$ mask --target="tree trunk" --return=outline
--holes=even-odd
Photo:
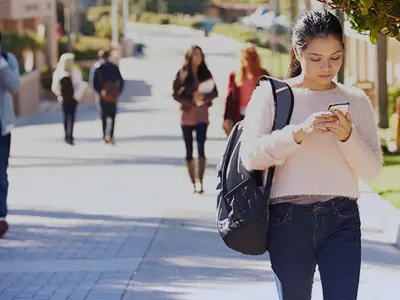
[[[65,29],[67,37],[67,51],[71,53],[72,52],[72,48],[71,31],[71,10],[69,6],[68,5],[64,5],[64,15]]]
[[[298,1],[299,0],[292,0],[291,3],[291,19],[294,20],[297,18],[299,10]]]
[[[388,116],[388,96],[387,73],[387,37],[384,35],[379,35],[378,39],[377,52],[377,76],[375,81],[376,83],[375,87],[376,97],[378,105],[379,117],[379,128],[388,128],[389,123]]]
[[[119,22],[118,9],[119,8],[117,0],[112,0],[111,12],[112,32],[112,46],[118,46],[119,44],[119,30],[118,26]]]

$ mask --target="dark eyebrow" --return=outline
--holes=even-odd
[[[309,55],[319,56],[323,56],[322,55],[315,53],[309,53]],[[341,54],[342,50],[339,50],[335,52],[330,55],[334,55],[340,52]]]

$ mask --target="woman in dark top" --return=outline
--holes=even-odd
[[[198,45],[193,45],[185,54],[185,60],[182,68],[178,71],[175,79],[173,83],[173,98],[181,105],[181,126],[186,149],[186,163],[191,181],[195,192],[197,192],[196,187],[196,169],[193,154],[193,131],[196,131],[196,136],[198,155],[198,177],[200,185],[199,193],[203,193],[203,179],[206,166],[205,147],[207,128],[209,124],[208,109],[212,104],[212,100],[218,96],[218,92],[215,83],[213,89],[206,91],[202,90],[204,94],[199,91],[199,84],[208,80],[214,80],[206,64],[203,51]]]

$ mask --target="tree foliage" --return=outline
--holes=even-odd
[[[365,34],[369,33],[371,42],[376,45],[379,34],[387,35],[388,37],[395,38],[400,42],[400,0],[324,0],[317,0],[320,2],[325,3],[333,9],[337,9],[345,13],[351,24],[352,28],[359,32]]]

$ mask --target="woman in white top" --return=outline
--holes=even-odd
[[[55,71],[53,74],[52,86],[52,90],[62,104],[64,119],[65,141],[72,146],[74,143],[73,132],[77,103],[81,100],[84,94],[86,86],[81,73],[78,69],[74,68],[74,55],[71,53],[65,53],[60,56],[59,62]]]

